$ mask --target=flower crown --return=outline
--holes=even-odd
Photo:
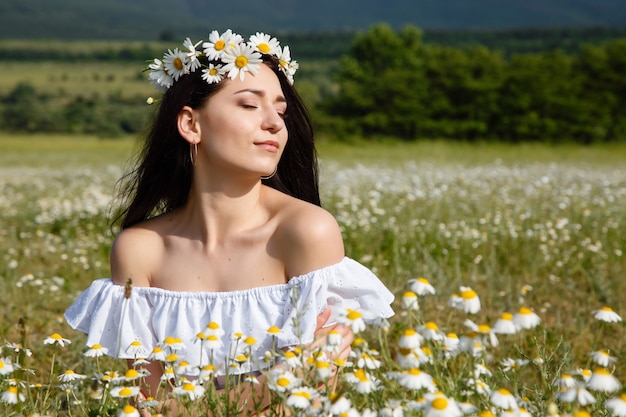
[[[203,80],[210,84],[219,83],[225,77],[232,79],[239,77],[243,81],[246,71],[256,75],[259,66],[262,62],[262,54],[274,56],[278,60],[279,68],[286,76],[289,82],[293,84],[293,77],[299,66],[297,62],[291,60],[289,46],[281,47],[277,39],[267,34],[258,32],[250,37],[247,43],[242,37],[229,29],[221,35],[215,30],[210,33],[208,42],[201,42],[194,43],[187,37],[183,44],[185,49],[181,50],[176,48],[165,53],[162,60],[156,58],[148,66],[150,82],[163,92],[170,88],[181,76],[201,69]],[[200,57],[207,57],[208,65],[200,62]],[[202,49],[196,49],[202,43]]]

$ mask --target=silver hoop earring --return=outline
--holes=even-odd
[[[271,178],[277,173],[277,169],[278,167],[276,166],[273,172],[268,176],[263,176],[259,177],[263,180],[266,180]]]
[[[195,165],[197,158],[197,143],[192,143],[194,144],[190,144],[190,158],[192,165]]]

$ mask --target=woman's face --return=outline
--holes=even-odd
[[[200,118],[201,140],[198,148],[212,173],[219,174],[243,175],[258,177],[273,174],[287,142],[288,134],[284,121],[287,104],[277,76],[267,65],[260,65],[257,74],[246,73],[243,82],[238,78],[226,81],[223,87],[216,92],[199,111]]]

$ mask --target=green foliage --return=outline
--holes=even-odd
[[[557,50],[533,54],[517,54],[507,59],[502,53],[479,46],[462,49],[438,45],[422,44],[420,32],[415,28],[408,27],[397,33],[387,25],[378,25],[357,36],[348,55],[344,57],[337,75],[338,93],[321,103],[331,117],[322,120],[321,129],[344,137],[382,135],[412,140],[422,137],[441,137],[465,140],[496,139],[507,141],[572,141],[583,143],[603,141],[626,140],[626,89],[623,75],[626,68],[626,40],[615,40],[599,46],[585,45],[579,55],[568,55]]]

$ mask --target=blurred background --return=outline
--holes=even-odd
[[[625,140],[626,128],[626,3],[619,0],[546,0],[542,1],[448,0],[329,1],[280,0],[227,2],[155,0],[88,2],[80,0],[2,0],[0,10],[0,132],[46,132],[92,134],[102,137],[117,137],[141,132],[148,116],[144,100],[156,92],[146,81],[145,64],[169,48],[180,47],[187,35],[195,42],[206,38],[211,30],[223,31],[230,28],[246,36],[259,31],[267,31],[291,47],[292,57],[301,63],[296,85],[312,111],[319,133],[333,139],[390,137],[405,140],[440,138],[456,140],[538,141],[590,143]]]

